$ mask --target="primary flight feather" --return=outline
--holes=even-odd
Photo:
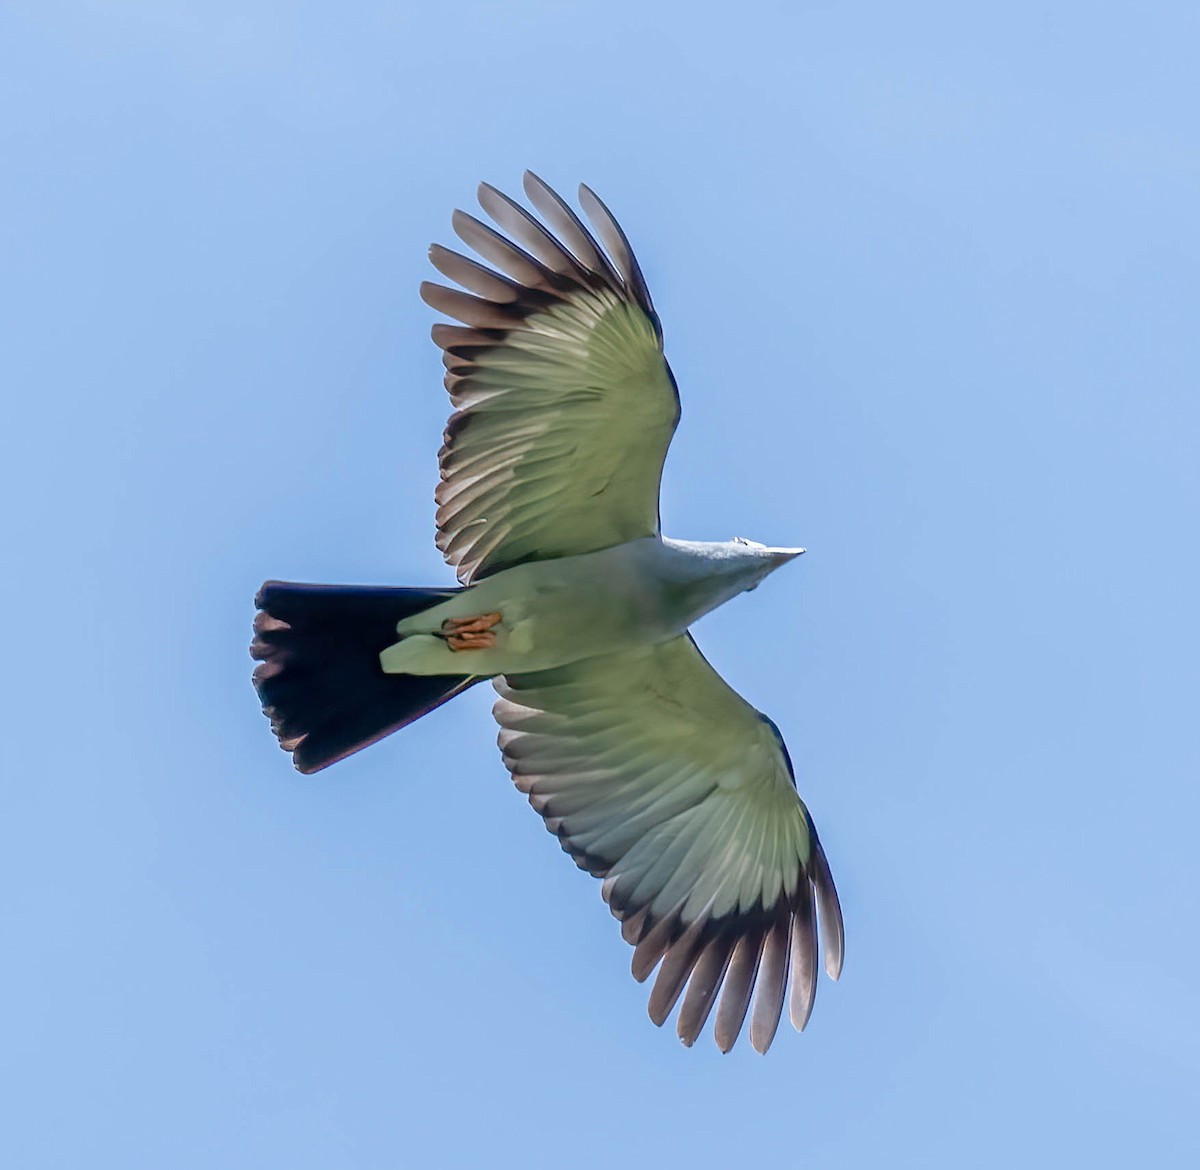
[[[315,772],[395,731],[483,679],[493,680],[501,755],[517,786],[580,867],[603,880],[602,893],[633,950],[633,975],[642,981],[657,969],[649,1013],[661,1025],[679,1001],[678,1034],[690,1046],[715,1010],[714,1037],[724,1052],[733,1046],[749,1013],[751,1044],[762,1053],[770,1046],[786,1001],[795,1028],[805,1027],[816,995],[819,932],[826,972],[836,980],[844,958],[842,918],[830,870],[777,727],[732,690],[705,660],[687,630],[694,621],[803,552],[746,541],[687,542],[661,536],[658,507],[661,468],[679,416],[678,397],[647,286],[624,232],[598,197],[582,186],[579,201],[596,235],[542,180],[527,172],[524,189],[541,220],[486,183],[479,190],[480,205],[499,231],[460,211],[453,214],[454,231],[488,266],[435,244],[430,261],[459,289],[426,282],[420,292],[429,305],[460,323],[433,326],[453,407],[439,458],[437,545],[458,576],[460,588],[421,589],[265,583],[256,600],[254,682],[275,732],[301,772]]]

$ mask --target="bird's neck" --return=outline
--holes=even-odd
[[[667,604],[686,626],[755,584],[761,575],[761,566],[755,558],[740,555],[727,544],[684,541],[662,538],[661,543],[661,579]]]

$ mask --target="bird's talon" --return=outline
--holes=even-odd
[[[465,618],[449,618],[442,623],[441,632],[447,644],[452,651],[459,651],[492,648],[497,643],[494,628],[503,619],[499,611]]]

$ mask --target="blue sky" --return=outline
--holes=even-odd
[[[3,870],[4,1144],[19,1167],[318,1167],[788,1164],[814,1168],[1194,1165],[1200,1155],[1197,670],[1200,180],[1195,61],[1200,15],[1192,4],[652,4],[10,4],[0,12],[0,143],[6,521]],[[706,655],[782,728],[839,883],[849,931],[843,982],[822,984],[807,1033],[782,1032],[769,1056],[683,1047],[650,1024],[614,921],[510,783],[497,756],[484,687],[319,778],[298,777],[273,742],[249,684],[250,599],[262,578],[447,584],[432,538],[432,493],[445,400],[418,288],[427,248],[483,178],[514,191],[526,165],[567,191],[586,179],[623,219],[654,291],[685,408],[663,491],[669,534],[807,545],[805,560],[696,627]]]

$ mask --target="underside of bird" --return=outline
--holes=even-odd
[[[543,182],[527,172],[524,189],[542,221],[485,183],[479,202],[499,230],[457,211],[453,228],[491,267],[435,245],[430,259],[458,288],[422,285],[425,301],[458,323],[434,325],[453,408],[439,457],[437,544],[460,579],[458,588],[327,586],[267,581],[256,598],[254,683],[278,739],[302,773],[316,772],[396,731],[484,679],[493,680],[501,755],[516,784],[577,865],[602,880],[602,894],[633,948],[633,975],[641,981],[657,971],[648,1010],[657,1025],[679,1004],[677,1034],[691,1046],[713,1013],[717,1046],[728,1052],[749,1016],[751,1044],[765,1053],[786,1005],[795,1028],[804,1029],[812,1011],[821,951],[828,976],[839,977],[844,951],[842,916],[828,864],[778,728],[731,689],[699,652],[688,630],[695,618],[759,582],[802,549],[775,549],[741,540],[700,544],[666,540],[659,532],[658,493],[663,461],[678,419],[678,399],[649,292],[623,231],[588,187],[579,198],[596,234]]]

